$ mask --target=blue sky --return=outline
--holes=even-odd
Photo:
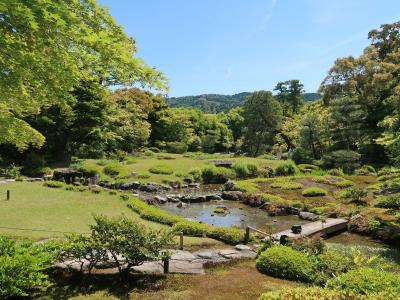
[[[169,96],[194,95],[208,93],[232,94],[245,91],[272,90],[277,82],[292,79],[299,79],[305,86],[307,92],[317,91],[319,85],[336,58],[349,55],[360,55],[364,47],[368,45],[367,34],[370,29],[379,27],[380,24],[393,22],[400,19],[400,0],[139,0],[98,0],[107,6],[119,24],[123,25],[129,35],[135,37],[139,49],[138,56],[142,57],[148,65],[155,66],[167,75],[170,83]]]

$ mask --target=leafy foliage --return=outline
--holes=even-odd
[[[327,192],[325,189],[318,187],[311,187],[307,188],[302,191],[302,195],[306,197],[324,196],[328,193]]]

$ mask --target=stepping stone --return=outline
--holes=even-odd
[[[204,268],[202,263],[195,263],[187,261],[173,260],[171,260],[170,263],[169,267],[169,271],[170,273],[191,274],[197,274],[201,275],[205,274]]]
[[[163,265],[161,262],[155,261],[153,262],[146,262],[139,266],[136,266],[132,268],[135,271],[140,273],[151,274],[162,274],[163,272]]]
[[[196,259],[197,257],[190,252],[189,251],[181,250],[172,250],[171,252],[171,256],[170,260],[177,260],[190,261]]]
[[[240,252],[234,249],[224,249],[219,251],[219,254],[224,257],[230,259],[241,258],[241,256]]]
[[[237,250],[241,251],[246,250],[251,251],[252,249],[250,246],[246,245],[238,244],[240,245],[236,245],[235,248]]]

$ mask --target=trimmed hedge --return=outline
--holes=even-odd
[[[158,174],[169,175],[173,174],[173,170],[170,166],[166,165],[158,164],[160,165],[156,165],[150,168],[149,171],[154,174]]]
[[[291,280],[310,281],[313,271],[313,266],[305,254],[290,247],[281,245],[275,245],[262,252],[256,262],[257,269],[261,272],[272,276]]]
[[[375,269],[364,267],[363,268],[355,269],[341,275],[328,281],[325,287],[338,290],[344,290],[360,294],[376,293],[383,292],[391,293],[395,295],[400,295],[400,277],[396,274]]]
[[[327,191],[325,189],[318,187],[309,187],[311,188],[307,188],[302,191],[302,195],[306,197],[310,197],[323,196],[327,195]]]

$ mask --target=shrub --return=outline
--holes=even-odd
[[[302,191],[302,195],[306,197],[324,196],[327,195],[327,191],[325,189],[318,187],[309,187],[311,188],[307,188]]]
[[[64,183],[59,181],[49,180],[50,181],[46,181],[42,184],[45,186],[52,188],[60,188],[64,187],[65,184]]]
[[[350,291],[356,293],[362,294],[373,293],[385,292],[392,293],[396,295],[400,295],[400,277],[396,274],[365,267],[352,270],[348,272],[328,281],[326,285],[327,288]]]
[[[357,175],[364,176],[371,175],[375,175],[376,173],[376,171],[374,167],[370,165],[364,165],[360,168],[355,170],[355,174]]]
[[[325,273],[327,276],[332,277],[337,276],[349,270],[354,267],[354,263],[351,257],[346,255],[339,251],[337,251],[333,248],[327,248],[323,253],[318,256],[318,267],[317,267],[319,271]]]
[[[296,165],[291,161],[287,161],[283,162],[280,162],[276,168],[275,170],[275,174],[279,176],[284,176],[293,175],[296,173],[297,169]]]
[[[81,192],[86,191],[88,188],[85,186],[76,186],[75,189],[76,191]]]
[[[65,190],[69,191],[73,191],[74,190],[74,186],[72,185],[65,185]]]
[[[83,162],[82,162],[78,168],[78,170],[84,174],[85,176],[92,177],[96,176],[101,174],[102,170],[102,167],[97,164],[96,163],[95,161],[91,160],[87,160]]]
[[[300,164],[296,166],[298,167],[298,169],[302,172],[304,173],[306,169],[309,169],[314,171],[315,170],[319,170],[319,167],[315,165],[311,164]]]
[[[314,159],[313,156],[312,152],[302,148],[295,148],[292,153],[292,157],[291,157],[296,164],[307,164],[312,163],[313,159]]]
[[[257,177],[258,173],[258,169],[257,166],[251,163],[248,163],[238,162],[233,165],[233,168],[236,174],[236,177],[239,178],[243,179],[248,178]]]
[[[151,177],[152,176],[148,173],[140,173],[142,174],[138,174],[137,177],[139,179],[147,179]]]
[[[166,145],[166,150],[171,153],[183,154],[183,153],[187,152],[188,148],[188,145],[182,142],[167,142]]]
[[[156,174],[160,174],[169,175],[173,174],[173,170],[170,166],[166,165],[159,164],[159,165],[152,166],[149,170],[151,173]]]
[[[120,163],[112,163],[106,165],[103,170],[104,173],[113,177],[124,178],[128,178],[130,175],[130,171],[127,169],[128,168]]]
[[[117,195],[117,191],[113,190],[111,190],[107,193],[109,193],[109,195]]]
[[[282,245],[275,245],[262,252],[256,262],[256,266],[259,271],[275,277],[292,280],[309,281],[313,270],[313,266],[304,253]]]
[[[90,189],[92,193],[97,194],[99,194],[104,190],[100,187],[94,187]]]
[[[342,180],[331,183],[333,185],[340,188],[344,188],[351,187],[355,185],[354,182],[353,182],[349,180],[345,179],[343,180]]]
[[[29,152],[25,157],[23,163],[23,173],[30,176],[39,176],[44,174],[40,174],[41,167],[42,168],[43,168],[46,162],[42,155],[39,154],[34,152]]]
[[[15,178],[20,176],[21,171],[22,167],[12,164],[8,167],[0,169],[0,176],[2,176],[8,178]]]
[[[375,206],[378,207],[392,209],[396,209],[396,210],[400,209],[400,194],[391,194],[393,195],[383,196],[379,196],[377,199]]]
[[[375,294],[361,295],[347,291],[343,291],[331,290],[318,287],[300,287],[298,288],[287,288],[279,290],[269,292],[262,294],[259,300],[297,300],[302,299],[306,300],[310,299],[315,300],[337,300],[341,299],[352,300],[388,300],[395,299],[383,293]]]
[[[0,236],[0,299],[11,298],[15,298],[20,299],[32,295],[32,293],[45,290],[51,285],[45,272],[46,270],[53,266],[54,255],[50,251],[46,251],[39,246],[34,244],[26,243],[18,244],[8,238]]]
[[[137,163],[137,159],[136,158],[132,156],[129,156],[125,158],[125,163],[128,164],[133,164]]]
[[[359,204],[366,204],[366,202],[364,198],[366,197],[368,193],[366,189],[362,188],[352,187],[353,188],[349,188],[340,193],[340,196],[343,198],[347,199],[349,203],[353,203],[352,202]]]
[[[202,170],[202,178],[205,184],[206,183],[214,183],[218,184],[224,183],[231,179],[235,178],[235,173],[233,170],[226,168],[222,167],[208,166]]]
[[[337,168],[333,169],[328,170],[328,172],[326,172],[330,175],[335,176],[344,176],[344,174],[343,169],[339,168]]]
[[[202,177],[202,172],[201,170],[196,168],[197,169],[191,169],[189,172],[189,173],[192,177],[192,179],[196,182],[197,182],[201,181]]]
[[[270,186],[273,188],[277,188],[286,189],[292,190],[304,188],[302,187],[304,186],[300,183],[293,181],[275,181],[277,182],[273,182]]]
[[[162,210],[156,207],[150,205],[146,203],[139,199],[135,198],[128,201],[128,206],[137,213],[144,219],[154,221],[163,224],[170,225],[170,226],[182,220],[182,218],[178,216]]]
[[[338,150],[325,155],[322,158],[323,165],[327,168],[340,168],[344,170],[345,172],[350,173],[355,169],[359,167],[360,165],[359,161],[361,156],[360,154],[354,151],[348,150]]]

